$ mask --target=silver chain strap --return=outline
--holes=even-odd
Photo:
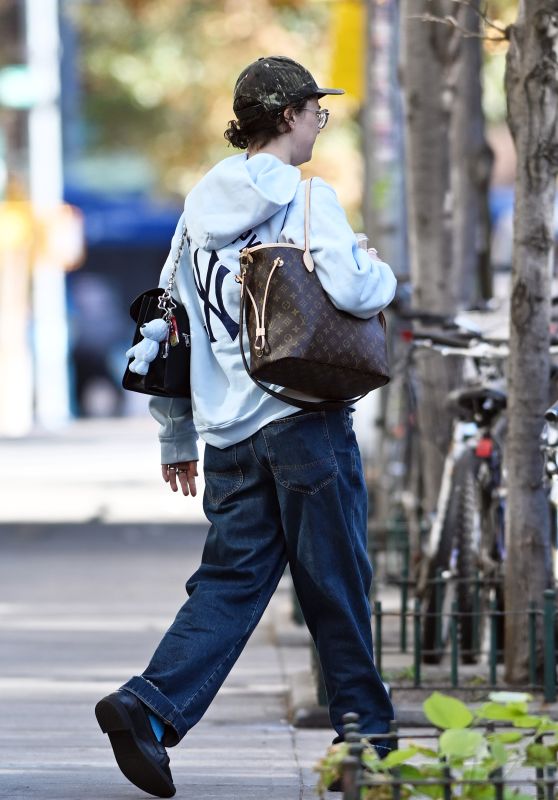
[[[158,303],[158,308],[164,311],[163,319],[169,322],[173,314],[173,310],[176,308],[176,304],[172,296],[172,292],[174,288],[177,271],[183,253],[187,235],[186,225],[184,223],[182,231],[181,239],[169,278],[167,287],[163,293],[159,298]]]

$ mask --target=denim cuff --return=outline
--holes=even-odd
[[[167,747],[175,746],[184,737],[188,730],[181,713],[167,697],[151,682],[141,676],[134,676],[120,688],[132,693],[136,696],[158,716],[162,719],[166,726],[163,743]]]

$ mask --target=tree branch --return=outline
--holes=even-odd
[[[465,28],[458,23],[454,16],[448,14],[443,17],[439,17],[431,14],[420,14],[418,15],[409,15],[408,19],[416,19],[425,22],[432,22],[441,24],[445,24],[457,30],[462,34],[464,38],[476,38],[491,42],[500,42],[507,41],[509,38],[507,31],[502,29],[495,25],[492,26],[501,31],[502,35],[498,37],[491,36],[487,36],[481,33],[476,33]],[[463,3],[468,5],[468,3]]]
[[[485,25],[499,32],[505,39],[509,38],[506,28],[503,28],[488,17],[487,14],[485,5],[483,10],[470,0],[451,0],[456,4],[468,7],[483,21]]]

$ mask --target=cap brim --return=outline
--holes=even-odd
[[[331,95],[341,95],[345,93],[345,89],[323,88],[318,88],[316,93],[320,96]]]

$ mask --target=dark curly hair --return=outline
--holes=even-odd
[[[252,145],[261,148],[268,144],[271,140],[288,131],[288,125],[284,118],[285,107],[277,110],[269,111],[262,110],[255,116],[250,116],[245,120],[229,120],[229,126],[224,133],[224,137],[234,148],[245,149]],[[302,100],[288,106],[296,112],[302,111],[310,97],[306,97]]]

